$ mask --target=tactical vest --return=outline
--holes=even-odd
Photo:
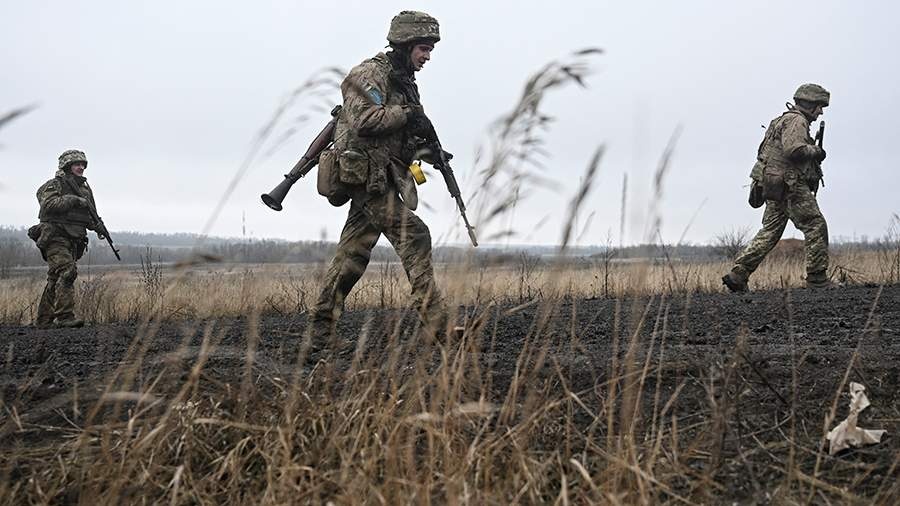
[[[805,166],[789,159],[786,155],[782,140],[782,134],[784,130],[786,120],[792,115],[800,115],[806,121],[801,112],[794,109],[786,112],[771,122],[760,145],[758,152],[758,160],[762,166],[765,173],[775,174],[785,177],[789,172],[793,172],[792,176],[802,179],[805,178]]]
[[[41,206],[39,213],[39,220],[43,222],[89,227],[93,225],[93,219],[89,210],[83,207],[78,207],[60,212],[54,212]],[[87,199],[91,205],[94,205],[92,196],[89,189],[83,193],[74,191],[71,185],[77,185],[77,183],[70,184],[66,181],[62,180],[62,176],[57,176],[53,182],[58,185],[60,195],[74,195]]]

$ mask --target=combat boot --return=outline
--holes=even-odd
[[[58,320],[57,319],[56,326],[58,328],[78,328],[83,327],[85,323],[84,320],[76,318],[73,316]]]
[[[47,329],[56,327],[52,318],[48,320],[46,319],[36,319],[33,324],[34,327],[38,329]]]
[[[742,293],[748,291],[748,287],[747,278],[734,270],[733,270],[721,278],[723,283],[732,293]]]
[[[822,271],[814,273],[808,273],[806,280],[806,288],[811,289],[824,289],[835,288],[837,285],[830,280],[825,271]]]

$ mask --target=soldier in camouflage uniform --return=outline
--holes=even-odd
[[[334,332],[334,326],[343,308],[344,300],[365,271],[373,249],[382,233],[386,236],[400,257],[411,286],[413,302],[426,328],[433,333],[441,331],[447,320],[446,312],[434,280],[431,237],[427,226],[414,212],[418,202],[416,190],[409,167],[414,158],[420,158],[421,134],[430,123],[424,114],[414,76],[430,58],[431,51],[440,39],[438,20],[422,12],[403,11],[392,19],[388,35],[390,51],[378,54],[353,68],[342,83],[343,106],[336,126],[334,148],[320,159],[320,178],[325,160],[331,155],[340,181],[351,201],[348,217],[311,318],[316,338],[321,339]]]
[[[74,315],[74,283],[77,276],[76,261],[82,256],[88,242],[86,229],[94,230],[96,225],[89,210],[95,206],[93,194],[83,174],[88,164],[85,154],[78,150],[67,150],[59,156],[58,170],[53,178],[42,185],[37,192],[37,198],[40,205],[39,217],[40,223],[29,229],[29,235],[36,243],[49,267],[47,281],[38,308],[35,326],[45,328],[53,326],[62,327],[81,327],[85,322]]]
[[[814,84],[802,84],[794,94],[795,105],[788,104],[788,110],[770,123],[758,152],[758,158],[751,177],[764,187],[766,206],[762,221],[763,227],[736,259],[733,269],[723,277],[723,283],[734,293],[748,290],[748,279],[780,239],[789,220],[804,234],[805,242],[807,275],[806,282],[808,288],[824,288],[833,286],[827,275],[828,263],[828,234],[827,225],[817,203],[815,194],[821,173],[819,167],[827,153],[814,142],[809,133],[810,123],[818,118],[829,104],[830,94],[821,86]]]

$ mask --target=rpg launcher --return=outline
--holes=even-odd
[[[284,180],[268,193],[261,195],[262,202],[270,208],[276,211],[283,210],[282,202],[294,184],[312,170],[318,163],[320,154],[332,145],[338,116],[342,107],[338,104],[331,112],[332,118],[324,127],[311,143],[306,152],[294,166],[289,173],[284,175]]]

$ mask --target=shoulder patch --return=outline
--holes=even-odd
[[[376,105],[384,105],[384,97],[382,93],[378,89],[373,86],[369,86],[366,88],[366,92],[372,102]]]

